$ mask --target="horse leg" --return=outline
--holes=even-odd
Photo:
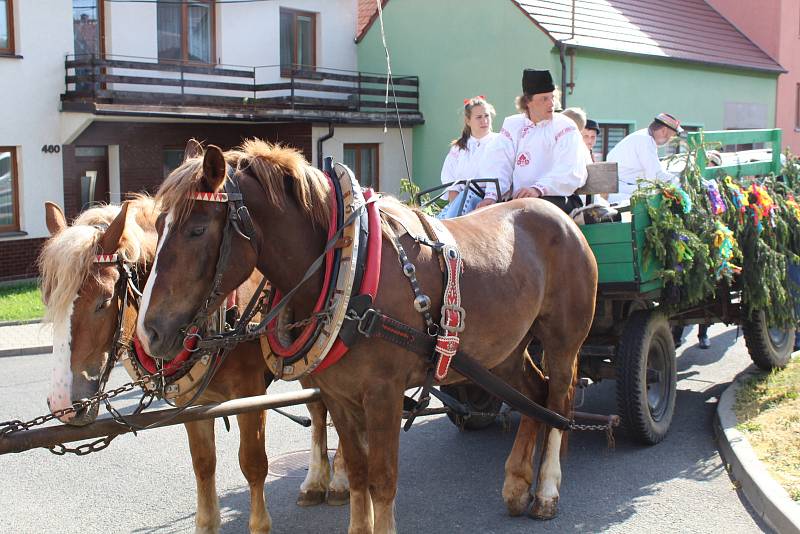
[[[266,415],[265,411],[237,414],[237,420],[240,432],[239,461],[241,470],[248,482],[250,493],[250,510],[249,529],[252,534],[267,534],[271,531],[272,521],[267,506],[264,491],[264,486],[268,471],[268,460],[265,447],[265,423]]]
[[[327,430],[326,426],[327,410],[323,402],[313,402],[306,405],[311,417],[312,425],[312,440],[308,472],[300,488],[297,504],[301,506],[311,506],[320,504],[325,501],[327,491],[331,478],[329,461],[327,454]]]
[[[547,426],[545,434],[541,465],[539,472],[539,479],[532,508],[530,513],[533,517],[541,519],[550,519],[556,516],[560,489],[561,477],[560,455],[567,439],[563,431]],[[548,384],[547,407],[567,417],[571,415],[574,386],[577,370],[577,349],[558,351],[548,351],[546,344],[544,355],[548,376]]]
[[[350,404],[346,407],[337,403],[325,402],[330,411],[339,436],[340,445],[346,466],[350,489],[350,520],[348,534],[369,534],[373,532],[374,519],[372,503],[368,486],[368,474],[367,437],[362,420],[358,420],[363,416],[358,407],[354,409]]]
[[[197,507],[195,521],[195,534],[213,534],[218,533],[221,525],[219,506],[215,483],[216,454],[215,450],[214,419],[185,423],[196,481],[197,493]]]
[[[530,489],[533,483],[533,456],[535,451],[537,435],[542,426],[539,422],[523,416],[520,422],[512,449],[505,463],[505,475],[502,493],[503,499],[511,516],[522,515],[527,509],[531,500]],[[503,378],[508,379],[509,383],[532,400],[543,403],[546,395],[546,387],[544,378],[536,367],[532,365],[527,350],[516,351],[500,366],[492,371]],[[522,346],[527,345],[527,339]]]
[[[399,435],[401,423],[403,388],[396,388],[391,384],[371,384],[364,401],[367,429],[368,451],[369,489],[374,509],[374,528],[376,533],[385,534],[396,534],[396,527],[394,511],[397,488]]]
[[[349,500],[350,496],[349,481],[348,483],[347,472],[342,451],[341,442],[336,451],[333,462],[333,477],[330,483],[327,496],[326,503],[334,506],[346,504]]]

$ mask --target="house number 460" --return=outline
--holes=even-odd
[[[60,145],[43,145],[41,149],[42,153],[59,153],[60,151]]]

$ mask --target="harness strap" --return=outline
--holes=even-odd
[[[458,334],[464,330],[465,309],[461,306],[460,278],[463,268],[463,261],[457,248],[448,244],[444,246],[442,257],[446,266],[445,275],[445,286],[440,324],[442,329],[437,337],[436,350],[437,357],[436,368],[434,377],[438,382],[445,379],[452,361],[458,350],[460,342]]]
[[[453,357],[450,367],[491,394],[499,398],[524,415],[543,422],[560,430],[569,430],[572,422],[563,416],[534,402],[492,373],[462,351],[458,351]],[[374,309],[369,309],[359,319],[358,330],[366,337],[375,337],[391,342],[427,358],[433,351],[436,341],[425,333],[392,318]]]

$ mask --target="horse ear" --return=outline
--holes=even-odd
[[[113,254],[118,250],[120,241],[125,230],[128,216],[130,202],[127,201],[122,204],[121,210],[100,239],[99,244],[102,253],[107,254]]]
[[[46,225],[51,235],[54,235],[68,226],[62,210],[57,204],[47,201],[45,203],[46,221]]]
[[[187,142],[184,154],[183,160],[184,162],[192,158],[197,157],[203,154],[203,150],[202,146],[200,142],[193,138]]]
[[[205,153],[203,165],[204,176],[203,177],[205,184],[211,192],[216,192],[221,188],[224,182],[226,173],[226,164],[222,150],[218,147],[210,144]]]

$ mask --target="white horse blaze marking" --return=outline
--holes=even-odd
[[[71,319],[77,294],[70,303],[64,316],[53,322],[53,351],[54,363],[51,376],[50,390],[47,399],[51,412],[67,408],[72,406],[71,392],[72,382],[71,357]],[[64,423],[74,418],[74,414],[69,414],[59,419]]]
[[[144,290],[137,320],[137,329],[136,333],[144,349],[148,353],[152,353],[149,344],[149,337],[145,332],[144,322],[148,309],[153,287],[157,277],[157,265],[161,249],[167,238],[172,222],[172,215],[170,212],[165,221],[164,232],[158,244],[154,261],[146,284]]]
[[[549,500],[558,497],[561,479],[560,458],[559,460],[562,436],[562,431],[551,428],[548,438],[547,447],[545,451],[545,456],[541,470],[541,480],[537,494],[538,497]]]

